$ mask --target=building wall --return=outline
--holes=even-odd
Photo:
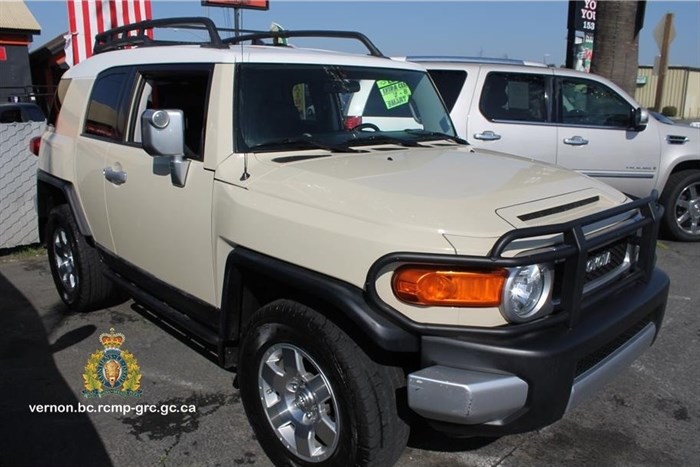
[[[700,70],[694,70],[689,72],[687,86],[688,92],[686,93],[684,110],[684,118],[700,118]]]
[[[700,117],[700,69],[685,67],[669,67],[666,75],[665,88],[661,103],[660,110],[667,106],[674,106],[677,110],[677,117],[687,119]],[[649,66],[639,67],[638,77],[646,79],[645,83],[636,85],[635,99],[644,107],[653,108],[655,103],[656,91],[659,76],[653,76],[653,68]]]

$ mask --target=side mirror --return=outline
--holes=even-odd
[[[637,108],[633,110],[633,122],[635,130],[640,131],[645,129],[649,121],[650,115],[648,110],[644,108]]]
[[[172,185],[180,187],[185,187],[190,161],[184,159],[184,113],[180,110],[158,110],[150,109],[143,112],[141,119],[141,137],[144,149],[152,156],[165,156],[170,157],[170,170]]]

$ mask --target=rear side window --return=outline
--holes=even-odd
[[[429,70],[429,73],[439,92],[449,112],[451,113],[467,78],[467,72],[463,70]]]
[[[530,122],[547,122],[547,114],[545,76],[533,74],[507,73],[493,72],[488,74],[484,86],[479,106],[481,113],[490,120],[500,120]]]
[[[129,73],[125,70],[112,72],[98,76],[94,85],[89,102],[84,130],[85,134],[121,141],[124,135],[125,117],[124,113],[121,109],[121,98],[124,86],[128,78]]]

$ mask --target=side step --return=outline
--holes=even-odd
[[[152,310],[160,317],[164,318],[167,325],[175,324],[178,330],[186,334],[191,334],[195,336],[208,346],[210,350],[216,353],[219,365],[228,368],[235,366],[237,353],[232,350],[232,343],[223,341],[215,330],[201,324],[162,301],[154,297],[113,271],[108,269],[104,272],[105,276],[111,280],[130,295],[139,303]]]

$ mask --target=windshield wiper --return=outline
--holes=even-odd
[[[323,149],[332,152],[344,152],[351,153],[362,152],[345,145],[327,143],[308,137],[301,137],[297,138],[286,138],[281,140],[273,141],[256,145],[249,148],[250,153],[259,150],[290,149],[307,149],[311,148],[318,149]]]
[[[420,140],[439,139],[446,139],[454,142],[461,145],[469,145],[468,141],[459,137],[439,132],[417,129],[405,129],[404,131],[410,134],[416,135],[420,137]]]
[[[364,135],[354,140],[348,141],[348,145],[352,145],[360,143],[366,143],[366,142],[378,144],[394,144],[406,147],[424,147],[416,141],[407,140],[387,135],[381,134],[376,135],[372,134],[366,136]],[[359,132],[353,131],[356,137],[361,133]]]

